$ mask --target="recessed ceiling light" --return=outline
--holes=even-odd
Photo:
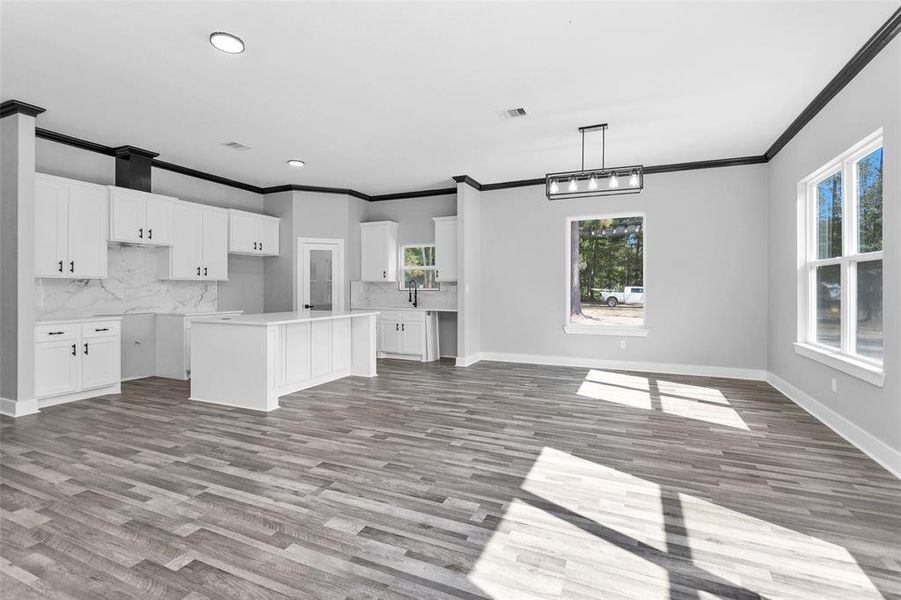
[[[245,47],[243,41],[238,37],[232,34],[225,32],[215,32],[210,35],[210,44],[221,51],[232,54],[238,54],[243,52]]]
[[[305,166],[305,162],[301,160],[296,159],[292,159],[287,161],[287,164],[293,167],[301,167]]]

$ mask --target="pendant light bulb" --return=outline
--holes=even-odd
[[[577,192],[578,190],[578,186],[575,177],[571,177],[568,186],[568,191],[571,192]]]
[[[618,186],[618,179],[615,172],[612,172],[610,178],[609,177],[608,187],[612,189],[613,188],[617,188]]]
[[[637,171],[632,171],[629,181],[630,186],[634,186],[633,187],[638,185],[638,175]]]
[[[589,179],[588,184],[588,189],[591,190],[596,190],[598,186],[598,182],[596,177],[594,173],[593,172]]]
[[[551,194],[555,194],[559,192],[559,188],[557,179],[552,179],[550,185],[550,192]]]

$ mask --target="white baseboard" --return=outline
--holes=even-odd
[[[29,400],[18,401],[7,398],[0,398],[0,415],[3,415],[15,418],[36,414],[39,412],[37,400],[33,399]]]
[[[767,374],[766,381],[776,389],[829,428],[885,468],[895,476],[901,479],[901,452],[894,449],[801,390],[771,372]]]
[[[456,357],[455,366],[460,367],[468,367],[482,359],[482,353],[474,353],[467,356],[460,356]]]
[[[718,377],[761,381],[766,379],[766,371],[762,369],[753,369],[697,365],[645,362],[622,361],[586,358],[488,352],[483,352],[479,355],[480,360],[545,365],[632,371],[680,375]],[[461,364],[458,358],[458,366],[469,366]]]
[[[111,394],[121,394],[121,384],[117,383],[109,386],[80,391],[75,393],[38,399],[37,406],[42,409],[57,405],[85,399]]]

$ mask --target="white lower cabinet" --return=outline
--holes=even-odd
[[[381,312],[379,316],[378,334],[378,351],[380,357],[408,358],[426,362],[438,359],[438,339],[437,312],[419,310],[415,311]]]
[[[39,407],[111,393],[119,393],[121,377],[121,319],[39,323],[35,326],[35,379],[34,388]]]

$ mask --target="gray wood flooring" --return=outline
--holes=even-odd
[[[901,598],[901,482],[764,383],[485,362],[462,370],[447,363],[380,361],[377,379],[348,378],[283,398],[281,409],[267,415],[189,402],[186,383],[154,378],[125,383],[122,394],[49,408],[33,418],[2,419],[0,469],[0,596],[5,599],[144,599],[373,598],[616,599],[789,598],[840,599]]]

